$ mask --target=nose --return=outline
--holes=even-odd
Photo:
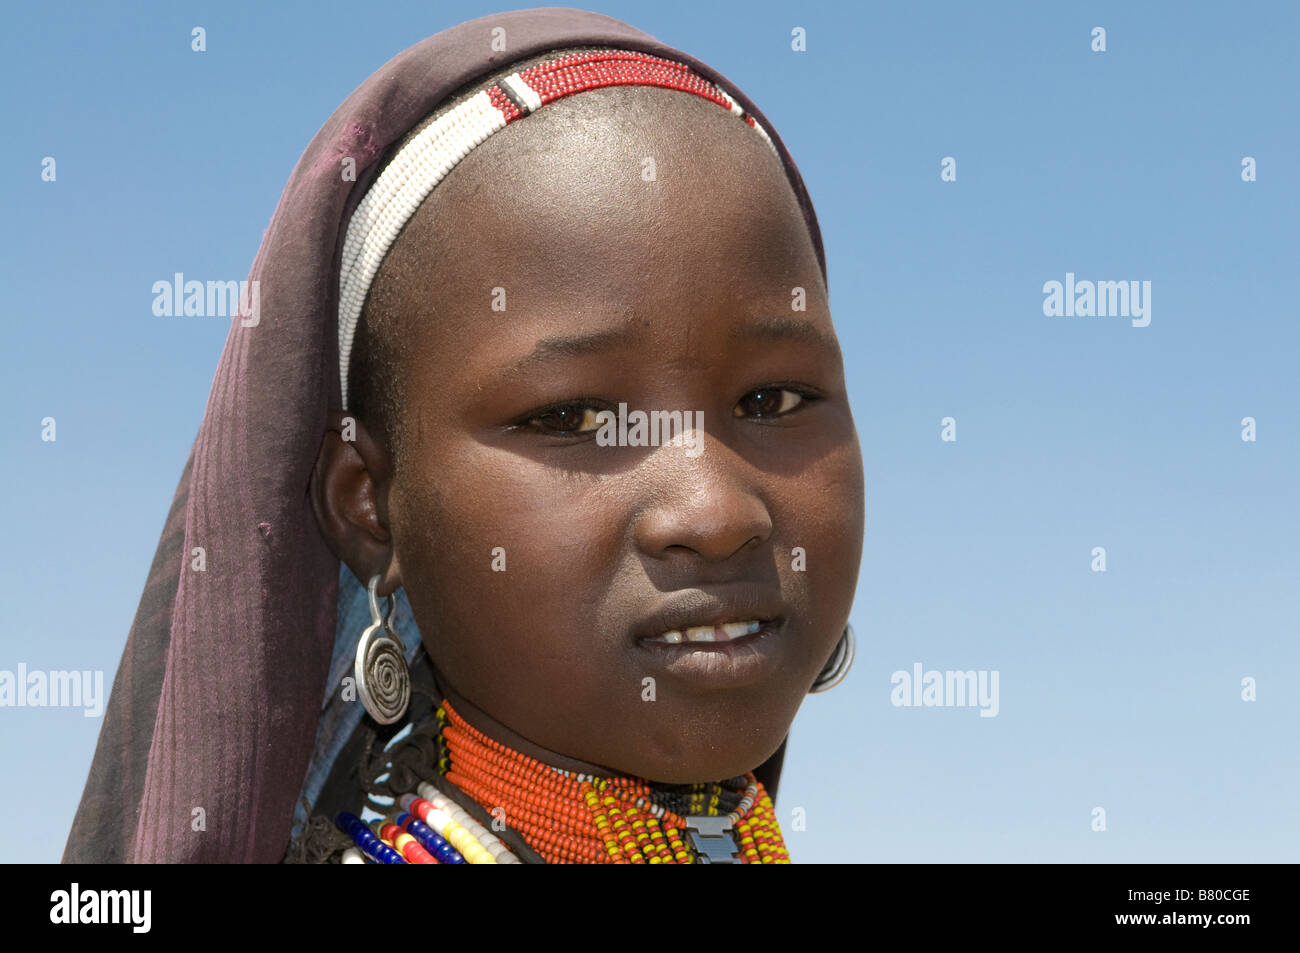
[[[649,502],[637,514],[632,531],[639,550],[654,559],[672,559],[674,553],[695,555],[710,563],[722,563],[747,548],[759,546],[771,536],[773,526],[769,508],[760,496],[756,470],[718,441],[710,441],[705,452],[694,458],[665,447],[642,464],[651,472],[642,475],[641,485]]]

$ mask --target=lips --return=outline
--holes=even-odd
[[[708,644],[727,643],[751,637],[766,625],[783,617],[784,608],[778,594],[756,586],[748,585],[721,590],[694,589],[678,591],[634,627],[634,638],[639,642],[658,644]]]
[[[684,630],[672,630],[646,640],[666,644],[679,644],[683,642],[700,643],[708,643],[729,642],[758,632],[762,624],[758,619],[744,622],[732,622],[714,625],[688,627]]]

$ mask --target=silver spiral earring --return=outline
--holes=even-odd
[[[829,690],[842,682],[852,666],[855,655],[855,637],[851,625],[846,624],[845,629],[826,665],[820,673],[810,689],[809,693],[821,693]]]
[[[386,612],[381,614],[377,590],[381,576],[375,575],[370,579],[368,587],[371,624],[364,630],[357,647],[354,665],[354,676],[358,693],[367,713],[380,724],[393,724],[405,714],[410,700],[410,674],[405,657],[404,647],[392,626],[391,619],[396,607],[395,594],[388,594]]]

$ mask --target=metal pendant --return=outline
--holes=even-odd
[[[732,835],[732,823],[730,818],[725,816],[688,816],[684,818],[686,835],[691,845],[699,855],[696,862],[706,864],[729,864],[738,863],[739,848]]]

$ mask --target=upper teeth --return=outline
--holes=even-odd
[[[728,641],[756,633],[762,625],[759,621],[747,621],[721,624],[717,626],[702,626],[690,627],[683,630],[672,630],[650,639],[652,641],[676,644],[683,642],[721,642]]]

